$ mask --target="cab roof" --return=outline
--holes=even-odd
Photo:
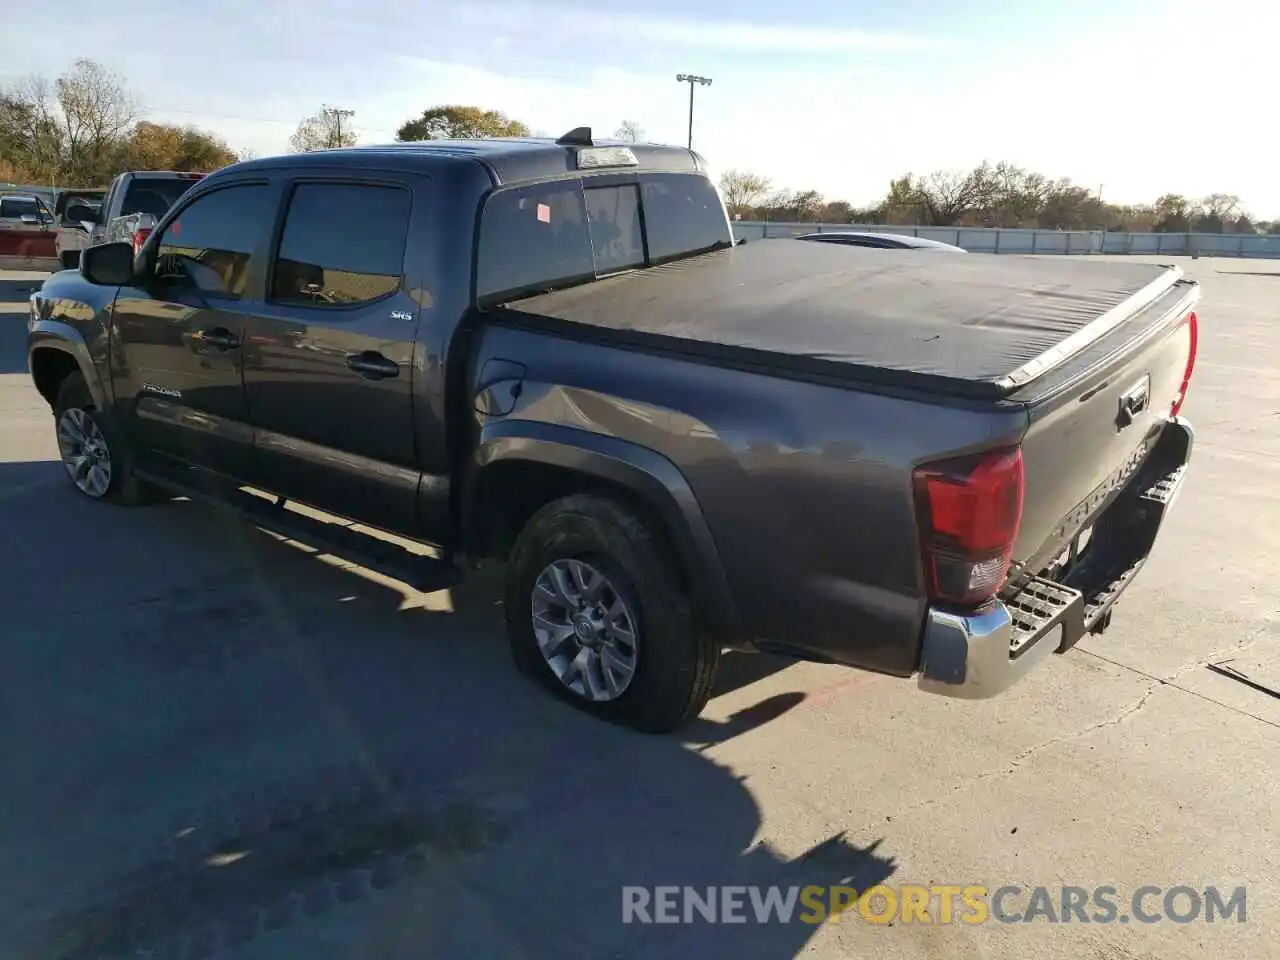
[[[637,164],[619,167],[618,171],[706,172],[707,165],[701,156],[686,148],[608,140],[592,140],[586,130],[586,138],[567,141],[569,134],[559,139],[527,137],[475,139],[443,139],[329,149],[251,160],[235,165],[237,170],[322,166],[328,168],[377,166],[384,169],[411,169],[444,163],[479,164],[486,168],[497,185],[551,178],[579,172],[578,150],[598,148],[627,148],[635,157]],[[610,167],[591,167],[590,172],[606,172]]]

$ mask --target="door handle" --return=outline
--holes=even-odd
[[[1147,409],[1150,399],[1150,379],[1149,374],[1132,387],[1120,398],[1117,419],[1118,429],[1122,430],[1131,425],[1136,419],[1138,415]]]
[[[239,339],[230,331],[223,327],[212,328],[212,329],[199,331],[193,335],[193,339],[199,343],[207,345],[220,350],[230,350],[237,349],[240,345]]]
[[[347,356],[347,366],[366,379],[377,380],[396,377],[399,372],[399,365],[381,354],[374,351],[367,351]]]

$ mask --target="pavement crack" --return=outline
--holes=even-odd
[[[1224,657],[1237,652],[1251,644],[1268,629],[1271,623],[1266,623],[1245,634],[1241,639],[1231,645],[1216,651],[1176,671],[1169,677],[1167,682],[1172,682],[1193,671],[1204,667]],[[1277,616],[1276,612],[1269,616]]]
[[[1118,725],[1142,709],[1159,687],[1164,685],[1165,681],[1158,681],[1147,688],[1140,698],[1126,707],[1114,716],[1091,724],[1080,730],[1073,733],[1055,737],[1027,749],[1016,755],[1011,762],[1009,772],[1011,772],[1025,761],[1054,746],[1080,739],[1089,735],[1098,730]]]
[[[1153,678],[1155,682],[1135,701],[1129,704],[1115,715],[1098,721],[1072,733],[1054,737],[1025,749],[1001,766],[982,772],[953,784],[951,792],[957,792],[993,778],[1008,776],[1014,773],[1028,760],[1056,746],[1084,738],[1099,730],[1119,725],[1144,708],[1150,699],[1159,688],[1166,685],[1165,681]],[[934,796],[900,810],[894,815],[897,820],[915,811],[935,805],[946,798]]]

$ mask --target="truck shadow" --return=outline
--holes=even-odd
[[[803,699],[801,693],[772,697],[728,717],[714,711],[673,736],[648,737],[595,722],[517,677],[505,652],[498,571],[483,572],[451,592],[425,595],[187,502],[119,511],[75,497],[56,463],[0,464],[0,548],[19,561],[0,587],[9,643],[0,689],[11,745],[0,778],[6,801],[0,844],[10,855],[0,877],[0,954],[49,958],[227,950],[233,955],[401,957],[796,956],[813,937],[823,916],[796,903],[790,921],[756,922],[750,895],[740,895],[747,923],[658,922],[654,886],[785,888],[868,889],[896,871],[875,836],[814,836],[802,857],[788,857],[769,845],[760,807],[740,776],[715,758],[715,747],[779,718]],[[746,683],[784,662],[729,657],[722,690]],[[623,923],[627,897],[650,897],[648,910]]]

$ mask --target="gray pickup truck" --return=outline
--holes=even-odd
[[[111,242],[128,241],[137,250],[169,209],[193,184],[206,174],[169,171],[130,171],[117,175],[99,204],[70,202],[59,216],[62,224],[58,256],[63,268],[74,269],[84,248]]]
[[[1174,268],[1136,263],[864,249],[791,240],[738,244],[702,157],[684,148],[598,143],[582,127],[557,140],[446,141],[326,151],[239,163],[204,178],[168,212],[138,251],[127,241],[88,248],[78,271],[52,276],[30,302],[29,371],[52,410],[65,471],[85,496],[132,504],[159,492],[234,505],[254,522],[429,589],[444,587],[481,561],[505,561],[507,634],[518,666],[590,712],[647,731],[671,730],[704,707],[724,648],[762,650],[906,677],[941,695],[986,698],[1111,620],[1112,605],[1144,563],[1188,466],[1193,432],[1180,414],[1196,356],[1198,287]],[[328,523],[293,502],[360,523]],[[439,548],[427,558],[398,537]]]

